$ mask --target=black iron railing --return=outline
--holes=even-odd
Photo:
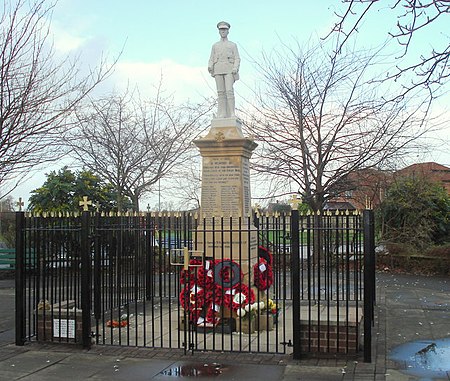
[[[293,353],[295,358],[323,353],[353,355],[364,348],[364,360],[370,361],[370,342],[375,296],[373,230],[373,215],[371,211],[360,213],[332,213],[303,215],[294,210],[290,215],[258,215],[240,218],[202,218],[189,213],[154,214],[150,213],[109,216],[86,212],[76,216],[28,216],[21,212],[17,213],[16,342],[19,346],[27,340],[80,343],[88,348],[93,341],[97,344],[174,348],[196,351],[240,351],[282,353]]]

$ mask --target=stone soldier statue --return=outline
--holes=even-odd
[[[222,39],[213,45],[208,65],[208,70],[215,79],[218,95],[218,107],[217,118],[235,117],[235,100],[233,86],[234,82],[239,79],[239,73],[240,58],[236,44],[227,39],[230,27],[229,23],[223,21],[216,24]]]

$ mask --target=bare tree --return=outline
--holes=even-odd
[[[271,56],[265,55],[258,65],[265,83],[255,104],[249,106],[245,124],[260,145],[252,161],[254,170],[277,179],[285,185],[290,184],[298,191],[313,210],[321,210],[326,200],[346,190],[347,182],[343,181],[349,173],[363,168],[382,167],[404,155],[427,129],[423,119],[427,115],[429,103],[427,98],[411,97],[397,97],[395,101],[387,102],[386,98],[391,96],[392,89],[374,82],[372,77],[377,76],[377,53],[329,50],[325,43],[303,52],[300,47],[288,48]]]
[[[201,159],[196,148],[190,154],[183,163],[183,166],[179,166],[169,181],[168,186],[164,193],[172,199],[177,200],[178,207],[182,210],[200,209],[200,205],[201,183],[202,179],[201,172]]]
[[[355,35],[364,27],[362,22],[376,12],[379,18],[384,11],[387,16],[397,14],[397,21],[388,37],[396,40],[401,48],[401,53],[396,58],[399,62],[395,69],[377,80],[393,80],[398,81],[404,77],[403,84],[403,92],[398,95],[401,96],[418,87],[426,88],[433,97],[437,89],[448,80],[450,73],[449,59],[450,55],[450,37],[447,28],[447,34],[444,30],[438,30],[439,36],[436,36],[432,28],[450,14],[450,4],[448,0],[393,0],[389,1],[369,0],[342,0],[344,7],[343,12],[336,12],[337,20],[328,37],[337,34],[341,36],[338,50],[345,46],[351,39]],[[407,56],[414,47],[419,39],[426,40],[430,47],[428,51],[420,50],[417,57],[412,57],[404,63],[400,60]],[[382,6],[381,10],[378,5]]]
[[[57,154],[56,143],[60,135],[71,123],[70,114],[81,100],[110,73],[111,67],[107,68],[104,63],[84,77],[79,77],[79,68],[76,63],[65,59],[61,61],[56,61],[49,36],[49,21],[53,6],[46,6],[46,0],[30,2],[23,0],[7,0],[1,5],[0,24],[0,186],[6,181],[14,179],[19,180],[21,174],[46,161],[54,160]]]
[[[195,105],[175,105],[170,97],[165,99],[159,90],[155,98],[144,102],[134,93],[128,91],[122,94],[114,94],[105,98],[92,100],[87,108],[77,111],[78,126],[65,139],[72,148],[71,154],[86,168],[114,185],[119,195],[129,196],[135,208],[139,210],[139,200],[144,194],[154,191],[158,181],[172,172],[177,165],[182,165],[187,155],[192,148],[191,141],[207,127],[205,117],[212,107],[211,101]]]

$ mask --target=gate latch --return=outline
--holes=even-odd
[[[288,347],[293,347],[293,344],[290,338],[288,342],[280,342],[280,344]]]

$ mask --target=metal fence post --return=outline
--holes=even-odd
[[[291,265],[292,287],[293,324],[293,359],[301,359],[301,338],[300,305],[300,275],[299,270],[300,266],[299,251],[299,212],[294,207],[291,213],[291,224],[290,228],[291,234]]]
[[[81,297],[82,319],[82,343],[83,347],[89,349],[91,346],[91,260],[89,240],[90,214],[88,211],[83,211],[81,217]]]
[[[372,326],[374,310],[375,290],[375,247],[374,214],[373,210],[364,210],[363,214],[364,244],[364,362],[371,362]]]
[[[25,323],[25,248],[25,216],[24,212],[16,212],[16,230],[15,261],[16,261],[15,280],[15,345],[22,346],[25,342],[25,334],[26,330]]]
[[[156,245],[156,239],[155,235],[156,223],[150,212],[145,216],[145,233],[147,242],[146,244],[147,250],[145,256],[145,300],[152,300],[154,296],[153,283],[154,279],[153,268],[155,263],[156,247],[162,250],[161,245],[160,247],[161,241]]]
[[[101,249],[101,245],[99,232],[100,220],[100,213],[97,211],[94,218],[94,241],[93,264],[94,271],[93,276],[93,282],[94,290],[93,295],[94,299],[93,304],[94,314],[96,321],[96,330],[98,327],[98,322],[101,318],[102,306],[101,307],[102,290],[101,277],[102,267],[104,260],[102,257]],[[98,336],[96,336],[96,337],[98,341]]]

